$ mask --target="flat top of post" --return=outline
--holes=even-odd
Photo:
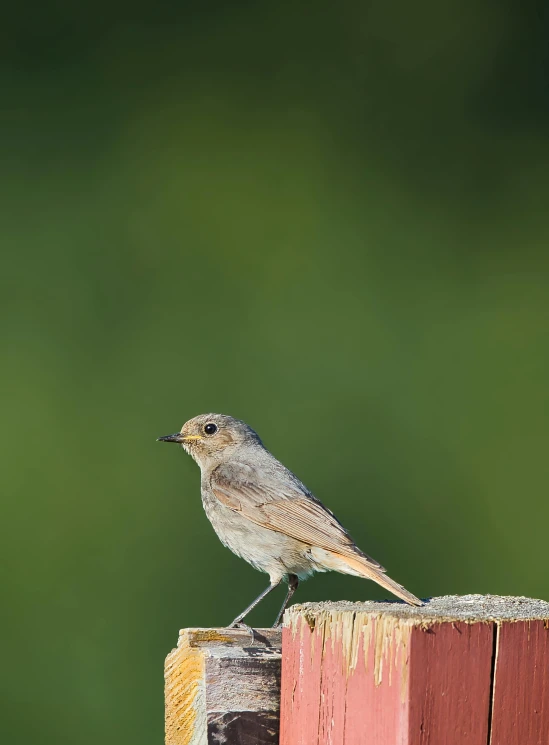
[[[225,657],[232,658],[262,655],[275,657],[281,654],[282,633],[281,628],[272,629],[230,628],[182,628],[179,633],[178,648],[199,649],[211,657]]]
[[[399,601],[389,602],[365,601],[356,603],[347,601],[295,604],[285,613],[285,622],[290,624],[298,618],[305,616],[312,619],[334,613],[361,613],[378,616],[382,615],[402,619],[416,620],[419,624],[426,621],[463,621],[467,622],[484,621],[510,621],[549,620],[549,602],[542,600],[529,598],[471,594],[462,596],[447,596],[431,598],[425,601],[425,605],[421,607],[414,607]]]

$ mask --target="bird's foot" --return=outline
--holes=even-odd
[[[253,646],[255,642],[255,632],[253,628],[246,624],[242,622],[234,621],[228,628],[232,629],[234,628],[243,629],[249,632],[251,636],[251,646]]]

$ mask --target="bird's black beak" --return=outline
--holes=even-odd
[[[157,441],[181,443],[183,440],[183,435],[179,432],[173,434],[157,438]]]

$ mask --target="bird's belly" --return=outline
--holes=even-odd
[[[297,574],[302,580],[314,571],[310,556],[309,547],[297,540],[278,532],[263,528],[222,504],[214,496],[203,495],[204,508],[209,519],[221,542],[235,554],[249,563],[255,568],[270,575],[271,579],[276,581],[289,574]]]

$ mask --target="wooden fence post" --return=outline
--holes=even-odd
[[[471,595],[460,597],[433,598],[421,609],[398,603],[319,603],[293,606],[286,614],[282,634],[282,681],[280,685],[281,637],[280,630],[256,630],[253,638],[245,629],[188,629],[180,632],[179,644],[166,659],[166,745],[276,745],[279,741],[279,705],[280,701],[280,745],[549,745],[549,602],[524,598]]]
[[[283,637],[280,745],[549,745],[549,602],[522,598],[471,595],[460,597],[433,598],[421,609],[398,603],[327,603],[295,605],[286,613]]]
[[[246,629],[185,629],[180,632],[178,646],[166,658],[165,669],[166,745],[275,745],[279,740],[280,674],[281,652],[281,630],[256,629],[253,636]]]

